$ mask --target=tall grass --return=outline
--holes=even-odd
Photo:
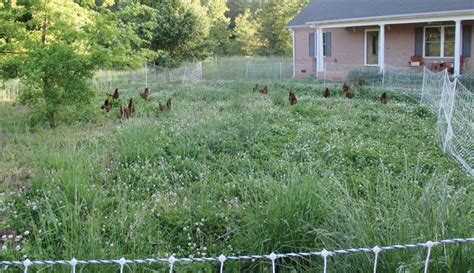
[[[472,180],[451,160],[443,155],[437,144],[435,118],[424,109],[404,98],[391,96],[388,105],[377,104],[378,91],[366,89],[356,90],[356,100],[345,100],[338,88],[331,89],[333,97],[326,99],[312,85],[288,83],[270,85],[270,95],[264,96],[252,91],[253,83],[207,81],[201,84],[176,86],[160,85],[152,86],[152,96],[149,102],[137,101],[137,115],[129,121],[119,121],[117,107],[110,113],[97,112],[101,117],[97,124],[62,126],[53,129],[17,130],[11,125],[3,128],[2,153],[7,163],[0,165],[2,172],[23,168],[32,173],[30,177],[17,176],[8,178],[1,187],[7,192],[16,192],[4,196],[4,233],[17,235],[29,231],[18,241],[6,239],[4,243],[7,249],[0,251],[0,260],[21,259],[24,254],[30,259],[71,259],[165,257],[174,254],[178,257],[280,252],[375,246],[459,237],[473,237],[474,220]],[[434,248],[430,272],[462,272],[474,267],[472,246],[460,245]],[[423,266],[425,249],[383,252],[380,257],[380,272],[401,271],[419,271]],[[332,272],[369,272],[374,258],[368,253],[329,258]],[[321,258],[278,260],[281,272],[317,271],[322,267]],[[226,262],[229,272],[268,272],[268,262]],[[178,271],[205,272],[215,269],[215,263],[176,265]],[[143,265],[130,267],[135,272],[166,271],[166,265]],[[113,272],[118,267],[89,265],[79,268],[84,272]],[[173,97],[173,112],[161,113],[157,105],[169,97]],[[299,102],[293,107],[286,101],[289,88],[296,92]],[[47,267],[46,271],[65,272],[70,270],[64,267]],[[124,100],[138,93],[131,88],[123,93]],[[8,119],[16,111],[8,107],[1,119]],[[17,268],[9,267],[5,272],[16,272]]]

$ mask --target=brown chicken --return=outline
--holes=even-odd
[[[144,92],[140,93],[140,96],[145,100],[147,100],[149,96],[149,89],[147,88],[145,88]]]
[[[350,87],[351,86],[346,83],[344,83],[342,87],[343,92],[348,92],[350,88]]]
[[[133,98],[130,98],[128,106],[129,117],[130,115],[130,118],[135,111],[134,102],[133,103]]]
[[[387,95],[385,91],[381,96],[380,98],[380,102],[383,104],[387,104]]]
[[[264,94],[264,95],[268,94],[268,88],[269,87],[265,86],[264,87],[259,89],[259,93]]]
[[[297,103],[297,99],[295,94],[291,91],[289,93],[289,100],[291,105],[295,105]]]
[[[172,110],[172,100],[173,99],[169,98],[166,103],[166,108],[169,112],[170,111]]]
[[[160,102],[159,103],[160,112],[161,110],[162,112],[166,110],[166,106],[164,105]]]
[[[120,96],[118,88],[117,87],[112,95],[110,93],[109,96],[112,96],[113,99],[118,99]]]
[[[254,92],[258,90],[259,88],[259,86],[260,85],[256,84],[253,89]]]
[[[124,120],[125,118],[128,119],[130,117],[129,110],[126,106],[122,105],[121,104],[120,110],[121,116]]]
[[[353,93],[349,91],[347,92],[345,92],[345,94],[346,98],[351,99],[354,97],[354,93]]]
[[[327,88],[325,88],[323,92],[323,96],[326,98],[328,98],[330,95],[329,89]]]
[[[111,108],[111,104],[110,103],[109,98],[107,98],[104,103],[104,104],[101,105],[101,109],[105,109],[107,113],[108,112],[109,112]]]

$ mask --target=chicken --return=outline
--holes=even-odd
[[[346,83],[344,83],[342,87],[343,92],[348,92],[350,88],[350,87],[351,86]]]
[[[130,117],[129,110],[128,108],[123,105],[122,104],[120,108],[121,118],[126,119],[124,118],[128,119]]]
[[[345,94],[346,98],[351,99],[354,97],[354,93],[353,93],[349,91],[345,92]]]
[[[164,105],[160,102],[159,103],[160,112],[161,110],[162,112],[166,110],[166,106]]]
[[[327,88],[325,88],[323,92],[323,96],[326,98],[328,98],[330,95],[329,89]]]
[[[259,89],[259,91],[260,93],[265,95],[268,94],[268,88],[269,87],[265,86],[264,87]]]
[[[149,96],[149,89],[147,88],[145,88],[144,92],[140,93],[140,96],[145,100],[147,100]]]
[[[101,109],[105,109],[107,113],[108,112],[109,112],[111,108],[111,104],[110,103],[109,98],[107,98],[104,103],[104,104],[101,105]]]
[[[291,90],[289,93],[289,100],[291,105],[295,105],[297,103],[297,99],[295,95]]]
[[[387,104],[387,95],[385,91],[381,96],[380,98],[380,102],[383,104]]]
[[[259,89],[259,85],[257,84],[256,84],[253,89],[253,92],[257,91]]]
[[[120,96],[118,88],[117,87],[112,95],[111,94],[107,94],[110,96],[114,99],[118,99]]]
[[[166,108],[169,112],[170,111],[172,110],[172,100],[173,99],[169,98],[166,103]]]
[[[129,117],[130,115],[130,118],[135,111],[134,102],[133,103],[133,98],[130,98],[128,106]]]

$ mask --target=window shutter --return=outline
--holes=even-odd
[[[326,51],[325,53],[326,57],[331,57],[332,53],[332,45],[331,36],[331,32],[326,32]]]
[[[464,25],[463,28],[463,39],[462,50],[462,54],[464,58],[471,58],[471,54],[472,38],[472,25]]]
[[[315,33],[309,33],[309,55],[310,57],[314,57],[315,55]]]
[[[424,41],[423,34],[423,28],[421,27],[415,29],[415,55],[418,56],[423,56],[423,45]]]
[[[317,33],[315,32],[313,33],[314,37],[314,41],[313,45],[314,51],[314,55],[313,55],[315,59],[317,56],[317,45],[316,47],[317,43]]]

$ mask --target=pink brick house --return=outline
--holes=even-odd
[[[472,38],[474,31],[474,0],[312,0],[301,12],[288,23],[287,28],[292,32],[293,48],[293,73],[295,77],[314,76],[330,73],[336,67],[373,67],[383,73],[386,68],[392,66],[419,70],[421,66],[426,65],[434,69],[447,68],[457,76],[465,71],[474,69]]]

